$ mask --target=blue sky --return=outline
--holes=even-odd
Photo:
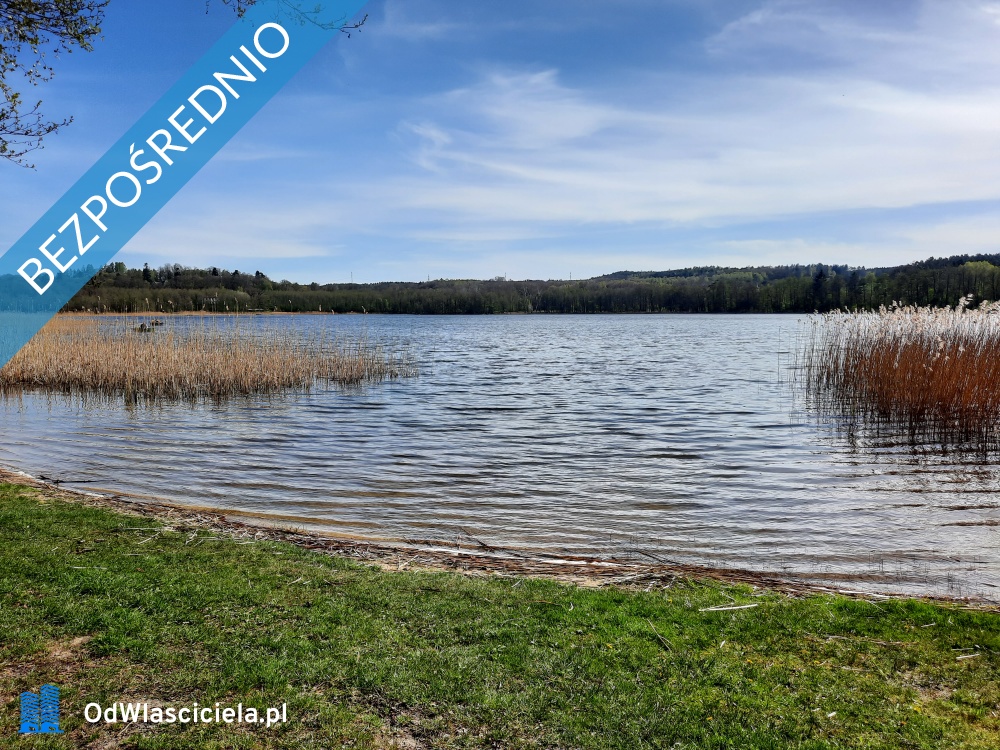
[[[467,278],[581,278],[620,270],[821,262],[877,266],[957,253],[1000,252],[1000,2],[993,0],[615,0],[513,0],[497,3],[456,0],[375,0],[363,32],[337,40],[302,71],[117,257],[131,265],[173,263],[264,271],[273,278],[325,282]],[[9,247],[212,45],[234,18],[217,0],[207,15],[204,0],[111,1],[103,39],[93,53],[67,55],[56,62],[57,79],[38,90],[51,117],[73,114],[77,121],[33,155],[37,171],[0,162],[0,248]]]

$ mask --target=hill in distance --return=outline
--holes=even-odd
[[[894,267],[870,268],[819,264],[735,268],[711,266],[661,271],[621,271],[585,280],[437,280],[421,282],[306,284],[272,280],[259,271],[252,274],[215,268],[200,269],[174,265],[130,270],[121,262],[103,268],[65,307],[65,311],[118,312],[145,311],[163,313],[187,311],[229,312],[244,311],[427,314],[579,313],[806,313],[839,309],[873,309],[898,303],[937,306],[954,305],[965,294],[973,294],[976,300],[1000,299],[1000,254],[949,256]]]

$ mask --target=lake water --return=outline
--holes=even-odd
[[[310,393],[213,405],[174,404],[130,409],[34,395],[0,403],[0,463],[36,475],[92,482],[81,486],[163,497],[178,502],[265,515],[278,521],[353,537],[431,540],[451,545],[478,541],[544,556],[572,555],[669,561],[858,578],[834,587],[1000,597],[1000,461],[893,445],[875,447],[849,443],[829,425],[808,414],[788,381],[801,320],[793,316],[538,316],[452,317],[318,316],[252,318],[253,325],[322,328],[350,336],[361,334],[410,351],[421,369],[418,377],[348,390],[324,387]]]

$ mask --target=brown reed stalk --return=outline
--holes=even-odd
[[[186,326],[145,326],[136,318],[97,319],[57,316],[0,370],[0,394],[8,396],[33,391],[120,397],[130,400],[224,399],[229,397],[308,390],[320,382],[353,385],[416,374],[415,369],[404,357],[387,354],[383,348],[362,338],[354,341],[334,340],[319,334],[308,336],[273,327],[256,327],[241,318],[208,319]]]
[[[1000,442],[1000,303],[983,303],[971,310],[971,295],[952,308],[933,308],[895,305],[872,312],[836,312],[814,316],[804,352],[803,373],[813,404],[823,410],[847,417],[852,427],[873,428],[878,432],[904,434],[913,442],[929,442],[950,445],[974,443],[977,447],[996,447]]]

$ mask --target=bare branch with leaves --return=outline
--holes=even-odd
[[[320,2],[313,0],[274,0],[276,17],[286,15],[300,25],[313,24],[329,30],[337,29],[350,38],[353,32],[358,31],[364,26],[368,19],[368,14],[355,23],[347,23],[343,17],[335,21],[329,21],[324,18],[329,15],[329,10]],[[223,4],[233,7],[239,17],[243,17],[249,8],[257,4],[258,0],[222,0]],[[206,0],[206,13],[210,7],[212,0]]]
[[[35,87],[52,79],[53,73],[49,60],[76,49],[91,50],[93,40],[98,37],[108,0],[0,0],[0,95],[3,99],[0,109],[0,157],[31,167],[24,159],[25,155],[41,146],[43,138],[71,122],[72,118],[52,121],[41,115],[41,101],[30,103],[11,83],[11,79],[20,77],[27,86]]]

